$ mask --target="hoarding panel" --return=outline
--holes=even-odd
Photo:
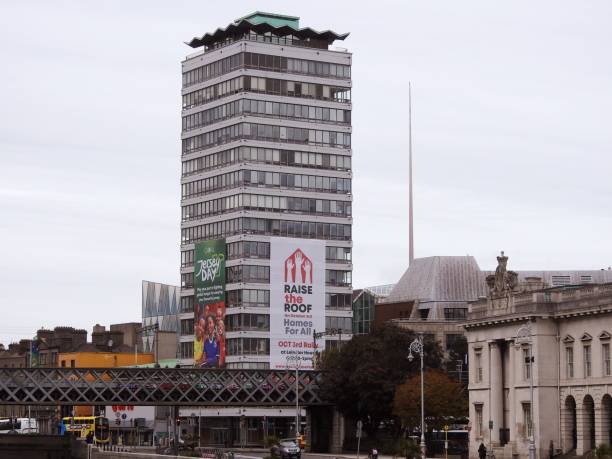
[[[313,368],[312,359],[314,353],[313,330],[321,331],[325,330],[325,241],[288,238],[272,238],[270,257],[270,368],[275,369],[295,368],[295,361],[288,361],[287,357],[299,357],[300,369],[308,370]],[[318,347],[319,352],[324,349],[324,341],[320,340]]]
[[[225,263],[226,259],[225,252],[226,248],[225,239],[219,239],[200,242],[195,245],[194,286],[194,362],[196,366],[211,368],[212,367],[223,367],[225,363],[225,327],[224,323],[225,313]]]

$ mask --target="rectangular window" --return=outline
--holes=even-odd
[[[585,345],[583,349],[584,367],[584,377],[586,378],[591,376],[591,346],[589,345]]]
[[[483,406],[482,404],[479,404],[475,405],[475,434],[476,438],[481,438],[483,435]]]
[[[523,380],[528,381],[530,380],[531,376],[531,359],[530,352],[529,348],[523,348],[522,350],[523,362]]]
[[[523,411],[523,416],[524,424],[523,433],[526,438],[530,438],[532,434],[532,424],[531,407],[531,403],[522,403]]]
[[[475,382],[478,383],[482,382],[483,378],[482,357],[482,353],[480,350],[475,352]]]
[[[566,347],[566,377],[569,379],[574,377],[574,360],[573,347]]]
[[[603,376],[610,376],[611,374],[611,369],[610,348],[610,344],[608,343],[603,343],[602,346],[602,372]]]

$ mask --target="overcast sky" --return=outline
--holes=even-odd
[[[354,287],[396,282],[408,265],[407,182],[407,81],[413,84],[413,131],[415,162],[415,256],[472,254],[483,268],[494,268],[497,251],[505,249],[512,269],[598,269],[612,265],[612,128],[612,61],[610,57],[612,3],[605,1],[445,1],[257,1],[42,1],[4,0],[0,5],[0,291],[0,343],[33,335],[39,326],[72,325],[90,330],[93,324],[141,320],[141,279],[179,283],[180,62],[192,49],[182,43],[256,10],[301,16],[301,25],[352,33],[342,45],[353,53]]]

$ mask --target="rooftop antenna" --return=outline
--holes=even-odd
[[[413,217],[413,189],[412,160],[412,140],[411,117],[411,83],[409,82],[409,153],[409,265],[412,265],[414,258]]]

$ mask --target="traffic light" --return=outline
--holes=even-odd
[[[177,417],[176,420],[176,426],[180,426],[181,422],[180,418]]]

